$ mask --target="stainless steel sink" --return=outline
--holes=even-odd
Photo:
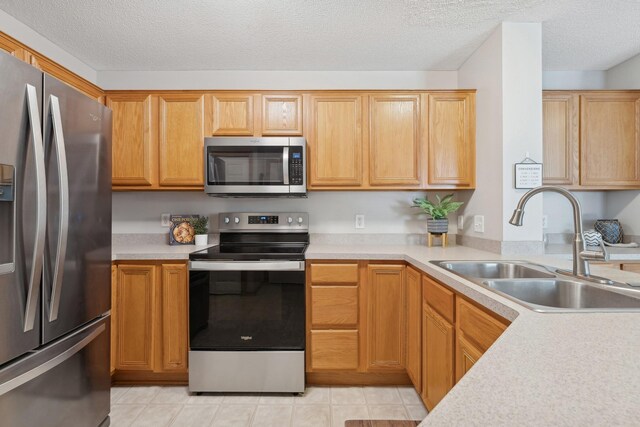
[[[533,310],[540,312],[583,312],[640,311],[640,290],[621,283],[606,285],[583,281],[561,274],[554,274],[546,266],[520,261],[430,261],[434,264]]]
[[[480,261],[447,261],[438,263],[438,265],[459,275],[467,277],[483,279],[520,278],[552,278],[556,276],[540,266],[535,266],[538,268],[533,268],[522,263],[514,262]]]
[[[624,309],[640,309],[640,299],[610,291],[606,289],[586,283],[558,278],[556,279],[487,280],[482,283],[489,288],[512,298],[537,311],[577,310],[584,311],[596,311]]]

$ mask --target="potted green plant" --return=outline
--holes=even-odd
[[[195,218],[190,221],[195,233],[195,245],[199,246],[203,246],[208,244],[208,233],[207,235],[208,227],[208,216],[204,216]]]
[[[458,210],[463,204],[463,202],[456,202],[452,201],[454,194],[449,194],[441,199],[437,194],[435,203],[429,200],[428,197],[422,198],[415,198],[413,201],[413,207],[417,207],[421,209],[432,218],[427,220],[427,231],[432,234],[442,234],[448,232],[448,215]]]

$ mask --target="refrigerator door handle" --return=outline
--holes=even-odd
[[[90,343],[99,335],[106,330],[106,325],[103,323],[98,326],[94,325],[86,330],[79,333],[71,337],[63,344],[66,348],[55,356],[46,358],[40,357],[38,358],[46,360],[42,363],[35,363],[38,359],[30,361],[25,359],[25,363],[31,363],[35,365],[31,368],[13,375],[7,375],[11,378],[4,381],[0,381],[0,396],[1,396],[13,390],[47,372],[64,362],[79,352]]]
[[[36,90],[34,86],[27,84],[26,87],[27,97],[28,113],[30,124],[30,130],[34,146],[35,170],[37,202],[36,207],[36,227],[33,256],[34,258],[32,263],[27,294],[24,321],[24,332],[28,332],[34,328],[35,320],[38,304],[45,246],[46,218],[47,212],[45,166],[45,159],[42,135],[42,130]]]
[[[66,153],[59,101],[58,97],[50,94],[50,102],[53,130],[53,138],[57,155],[56,159],[58,168],[60,208],[59,217],[59,234],[56,249],[56,256],[54,265],[49,312],[49,321],[52,322],[56,320],[58,316],[64,268],[64,264],[66,259],[67,241],[69,228],[69,195],[68,172],[66,158]]]

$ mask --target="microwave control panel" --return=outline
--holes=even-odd
[[[289,153],[290,185],[302,185],[304,177],[304,171],[303,162],[305,161],[303,157],[303,151],[302,147],[298,147],[292,146]]]

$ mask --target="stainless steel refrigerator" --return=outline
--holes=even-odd
[[[110,377],[109,372],[111,225],[111,113],[109,109],[54,78],[7,54],[0,54],[0,424],[10,426],[96,426],[109,424]]]

